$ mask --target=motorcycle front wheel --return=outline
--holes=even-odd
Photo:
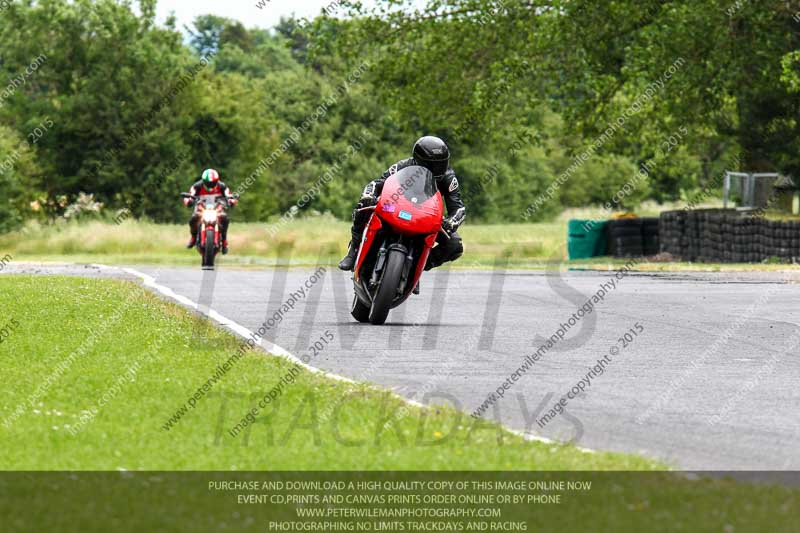
[[[202,267],[206,267],[213,268],[214,266],[215,253],[214,232],[214,228],[207,228],[205,236],[205,243],[203,253]]]
[[[405,261],[405,254],[400,250],[393,249],[388,252],[384,266],[382,278],[373,300],[369,315],[369,322],[375,325],[381,325],[386,321],[393,301],[398,291],[398,287],[402,274]]]

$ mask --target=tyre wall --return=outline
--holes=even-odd
[[[741,213],[734,210],[708,209],[706,210],[680,210],[661,213],[659,224],[660,244],[661,250],[685,261],[729,263],[738,262],[759,262],[776,259],[787,262],[800,262],[800,222],[776,221],[767,220],[761,217]]]
[[[646,218],[622,218],[609,221],[607,227],[608,254],[617,257],[638,257],[659,254],[660,246],[660,221],[658,217]]]

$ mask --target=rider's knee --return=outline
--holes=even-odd
[[[451,261],[455,260],[461,257],[464,251],[462,239],[458,236],[454,236],[448,243],[448,256]]]

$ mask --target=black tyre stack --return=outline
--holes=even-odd
[[[774,230],[772,221],[766,220],[762,218],[748,217],[750,219],[754,229],[753,240],[753,249],[756,250],[755,255],[755,261],[761,262],[769,259],[775,255],[774,251],[776,247],[774,236]]]
[[[642,232],[643,222],[641,218],[623,218],[621,219],[611,220],[608,225],[608,233],[609,253],[615,257],[641,257],[643,254],[643,236]]]
[[[800,224],[794,224],[790,232],[791,237],[790,237],[792,256],[792,262],[800,262]]]
[[[791,261],[798,256],[796,243],[797,229],[797,225],[787,221],[777,222],[776,232],[778,244],[777,255],[781,260],[786,262]]]
[[[739,258],[741,262],[759,262],[762,260],[761,249],[758,238],[760,230],[761,219],[748,216],[735,219],[734,230],[734,236],[736,243],[734,246],[734,253],[736,253],[738,248]]]
[[[688,261],[733,263],[750,262],[759,262],[767,260],[800,261],[800,222],[792,221],[771,221],[752,214],[737,212],[736,210],[708,209],[709,210],[675,211],[661,213],[660,221],[660,232],[661,250],[681,259]]]
[[[687,240],[685,236],[685,231],[686,211],[669,211],[661,213],[659,221],[659,238],[662,251],[678,257],[682,257]]]
[[[661,252],[660,237],[660,221],[659,217],[645,217],[641,219],[642,221],[642,229],[643,251],[643,256],[651,256],[656,255]]]
[[[719,214],[714,212],[702,212],[698,217],[699,233],[701,237],[701,242],[698,251],[697,260],[702,261],[713,262],[721,260],[724,254],[728,253],[721,237],[724,225],[723,217]]]
[[[687,242],[686,253],[689,261],[697,261],[702,250],[702,246],[700,241],[701,237],[700,228],[700,214],[695,211],[688,211],[685,226],[686,235],[688,236]]]

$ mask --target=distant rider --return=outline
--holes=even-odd
[[[206,169],[202,174],[202,178],[193,184],[189,190],[189,194],[195,196],[212,195],[223,196],[227,198],[230,205],[237,205],[238,199],[233,196],[229,188],[219,178],[219,173],[213,169]],[[187,244],[187,248],[191,248],[195,246],[199,229],[199,224],[201,215],[195,204],[193,213],[189,222],[191,237]],[[219,216],[220,231],[222,242],[222,254],[228,254],[227,232],[229,223],[228,215],[223,211]],[[184,198],[184,204],[187,206],[193,205],[194,201],[188,198]]]
[[[398,171],[410,166],[423,166],[432,172],[447,209],[448,218],[443,219],[442,228],[450,235],[449,239],[441,234],[437,235],[437,245],[432,249],[424,270],[435,268],[446,262],[458,259],[463,253],[462,239],[456,231],[465,219],[466,209],[460,195],[460,187],[455,173],[449,165],[450,154],[449,149],[442,139],[432,136],[423,136],[415,142],[412,152],[412,157],[395,163],[379,178],[368,183],[364,189],[360,200],[356,205],[352,215],[353,223],[351,230],[352,237],[347,254],[338,265],[340,269],[346,271],[353,270],[365,227],[371,215],[370,211],[360,209],[376,205],[386,179]]]

